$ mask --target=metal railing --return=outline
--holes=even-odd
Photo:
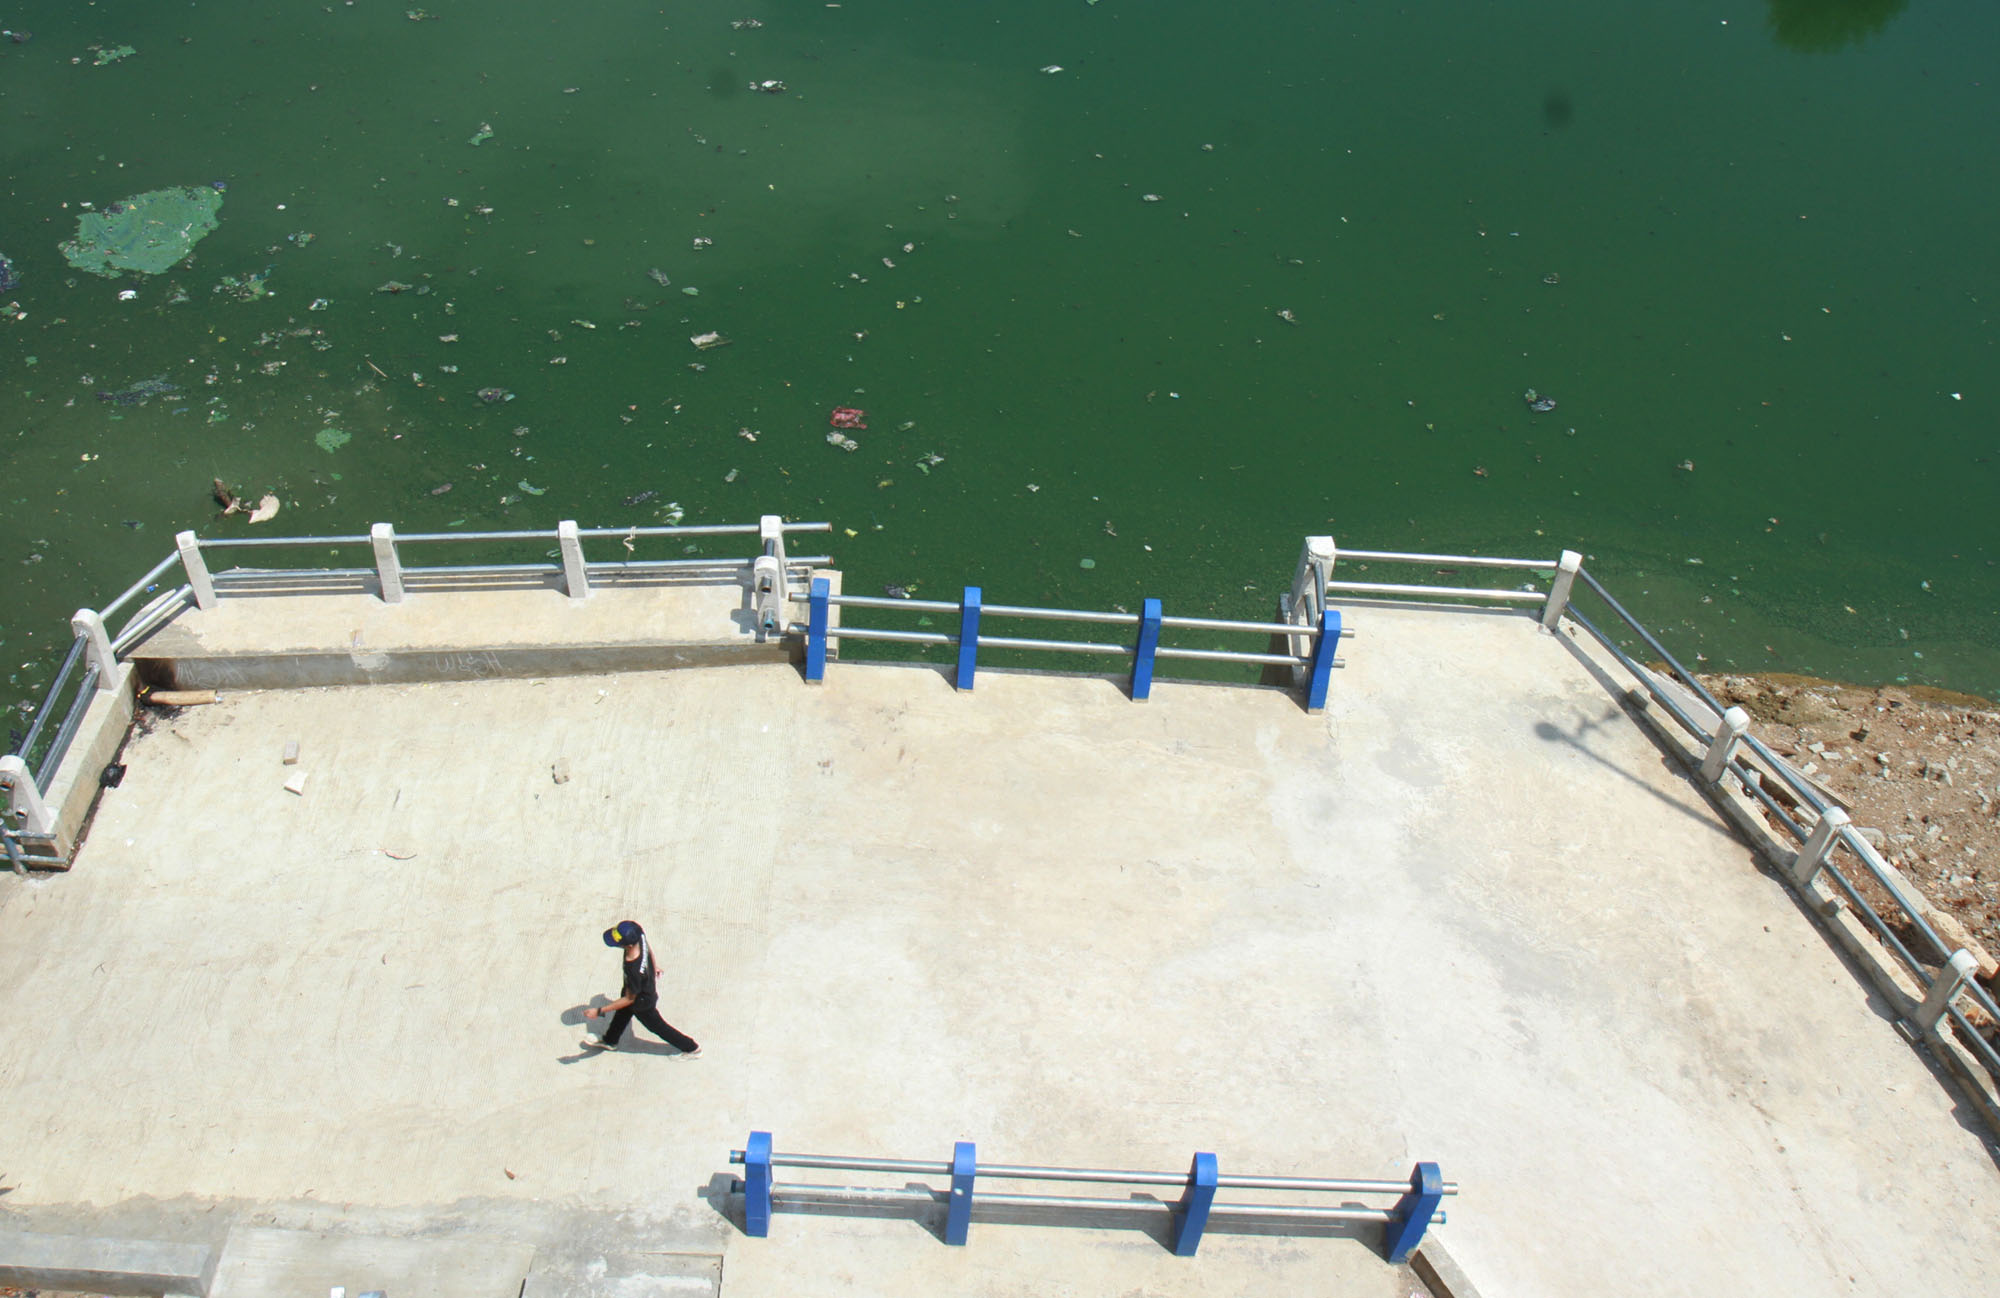
[[[640,584],[731,569],[748,571],[760,625],[775,633],[783,621],[788,586],[810,568],[831,562],[829,555],[787,556],[786,535],[830,532],[830,523],[790,523],[765,515],[758,523],[583,529],[566,520],[552,530],[397,534],[390,524],[375,524],[367,534],[323,536],[242,536],[203,540],[189,530],[176,535],[176,549],[99,610],[81,609],[72,620],[73,640],[19,741],[0,763],[0,786],[14,831],[45,837],[47,813],[39,797],[48,791],[96,695],[116,685],[119,663],[158,629],[188,608],[210,609],[222,598],[369,590],[396,604],[409,593],[444,584],[496,585],[511,582],[557,586],[572,598],[582,598],[595,585]],[[761,552],[749,558],[703,558],[588,560],[584,541],[618,541],[631,557],[642,540],[741,536],[758,538]],[[334,548],[368,546],[374,563],[360,568],[302,567],[240,568],[211,573],[208,558],[216,552]],[[403,547],[465,544],[554,545],[548,562],[404,566]],[[106,621],[138,604],[114,634],[106,630]],[[185,580],[162,587],[162,580],[178,565]],[[28,854],[29,864],[63,864],[58,858]]]
[[[1137,702],[1149,699],[1158,659],[1287,666],[1305,683],[1308,710],[1323,709],[1332,667],[1344,665],[1335,657],[1339,639],[1353,637],[1337,610],[1325,610],[1317,624],[1309,628],[1288,622],[1258,622],[1164,614],[1159,599],[1146,598],[1139,613],[985,603],[980,587],[966,587],[959,602],[832,594],[827,579],[815,577],[807,594],[792,599],[808,605],[808,621],[791,624],[791,630],[806,639],[806,680],[823,681],[831,642],[849,640],[957,647],[955,685],[961,691],[975,688],[980,650],[1013,650],[1131,658],[1130,696]],[[1116,641],[1039,638],[988,634],[983,627],[989,618],[1065,621],[1132,628],[1133,639]],[[1304,653],[1219,650],[1161,644],[1163,631],[1192,630],[1303,638],[1309,646]],[[829,610],[836,607],[954,615],[959,629],[953,633],[833,624]]]
[[[1266,1230],[1290,1223],[1372,1223],[1384,1226],[1384,1250],[1391,1262],[1404,1263],[1430,1225],[1445,1223],[1441,1199],[1458,1193],[1458,1184],[1442,1180],[1436,1163],[1418,1162],[1405,1181],[1221,1174],[1214,1153],[1197,1152],[1187,1173],[978,1163],[973,1142],[956,1142],[950,1161],[931,1161],[775,1153],[770,1132],[752,1132],[745,1148],[729,1152],[730,1163],[744,1166],[745,1177],[732,1183],[731,1192],[742,1196],[746,1234],[767,1238],[773,1213],[781,1208],[815,1206],[900,1207],[922,1211],[943,1203],[946,1210],[943,1237],[946,1245],[966,1244],[974,1208],[1045,1210],[1072,1215],[1138,1211],[1170,1213],[1172,1250],[1179,1256],[1193,1256],[1212,1217],[1257,1221]],[[1049,1183],[1087,1183],[1178,1188],[1177,1200],[1141,1195],[1120,1199],[1092,1196],[993,1193],[977,1187],[981,1178]],[[774,1168],[786,1167],[950,1178],[948,1192],[924,1186],[851,1186],[775,1181]],[[1395,1197],[1387,1207],[1350,1202],[1337,1205],[1214,1201],[1223,1189]]]
[[[1904,1009],[1903,1021],[1919,1036],[1936,1040],[1950,1023],[1954,1036],[2000,1084],[2000,1052],[1957,1005],[1960,996],[1968,997],[1993,1024],[2000,1024],[2000,1003],[1972,976],[1978,964],[1970,952],[1946,942],[1926,916],[1927,908],[1906,881],[1854,827],[1847,813],[1749,730],[1749,716],[1739,707],[1725,706],[1586,569],[1578,569],[1583,583],[1666,669],[1669,680],[1688,694],[1680,699],[1593,620],[1571,605],[1562,612],[1638,680],[1650,699],[1704,752],[1696,774],[1713,787],[1731,781],[1798,845],[1785,875],[1811,909],[1824,915],[1843,906],[1852,912],[1922,990]],[[1893,904],[1887,917],[1871,902],[1857,880],[1866,880]],[[1813,885],[1824,877],[1832,899],[1823,903]],[[1712,725],[1689,710],[1692,701],[1715,717]]]

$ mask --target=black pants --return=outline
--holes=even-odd
[[[631,1020],[636,1017],[641,1024],[663,1040],[683,1052],[693,1052],[699,1048],[698,1043],[675,1028],[660,1016],[656,1002],[640,1002],[615,1011],[602,1039],[609,1045],[617,1044]]]

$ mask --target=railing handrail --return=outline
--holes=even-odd
[[[1385,1225],[1385,1244],[1391,1263],[1404,1263],[1430,1225],[1446,1221],[1441,1199],[1459,1193],[1459,1184],[1443,1180],[1435,1163],[1418,1162],[1407,1181],[1221,1174],[1215,1154],[1198,1151],[1186,1173],[1036,1165],[979,1163],[973,1142],[958,1141],[948,1162],[775,1152],[769,1132],[753,1131],[745,1147],[729,1151],[729,1162],[743,1166],[746,1174],[730,1188],[743,1196],[746,1234],[765,1238],[780,1197],[816,1204],[842,1200],[867,1204],[899,1202],[922,1206],[944,1202],[947,1211],[943,1239],[949,1246],[966,1244],[974,1205],[1093,1210],[1167,1209],[1174,1217],[1171,1246],[1178,1256],[1193,1256],[1212,1215],[1320,1221],[1376,1222]],[[989,1193],[978,1189],[982,1179],[1178,1187],[1180,1199]],[[879,1187],[777,1182],[773,1169],[783,1167],[951,1178],[948,1196],[926,1187]],[[1275,1203],[1216,1203],[1217,1189],[1395,1195],[1395,1205],[1387,1207]]]
[[[1988,1015],[2000,1022],[2000,1002],[1965,970],[1974,957],[1943,939],[1902,877],[1850,821],[1846,813],[1748,729],[1750,717],[1740,708],[1726,706],[1585,568],[1580,566],[1576,575],[1665,665],[1668,677],[1717,717],[1718,729],[1710,731],[1600,627],[1572,607],[1563,612],[1620,662],[1668,717],[1706,751],[1699,775],[1714,785],[1731,776],[1744,793],[1763,808],[1799,845],[1787,875],[1797,890],[1811,902],[1813,881],[1824,873],[1880,944],[1895,957],[1924,993],[1905,1016],[1921,1035],[1938,1035],[1947,1019],[1958,1029],[1956,1036],[2000,1082],[2000,1054],[1954,1005],[1959,995],[1967,995]],[[1926,947],[1929,959],[1921,959],[1838,865],[1837,847],[1856,860]],[[1809,809],[1814,820],[1810,828],[1788,814],[1763,784],[1769,777],[1784,787],[1794,806]],[[1736,751],[1739,745],[1758,761],[1755,767]]]
[[[1155,1172],[1060,1166],[976,1163],[976,1176],[1058,1182],[1181,1186],[1187,1181],[1186,1172]],[[773,1166],[918,1175],[950,1175],[953,1169],[952,1161],[905,1160],[779,1152],[774,1150],[769,1158]],[[1399,1194],[1408,1189],[1408,1181],[1347,1179],[1220,1174],[1217,1183],[1221,1188]],[[1446,1196],[1461,1193],[1457,1181],[1444,1181],[1441,1189]],[[740,1165],[745,1159],[745,1150],[730,1150],[730,1162]]]
[[[1305,679],[1308,712],[1322,709],[1331,667],[1343,665],[1333,656],[1339,639],[1353,637],[1336,610],[1322,610],[1321,625],[1164,615],[1159,599],[1145,599],[1141,612],[985,603],[982,588],[967,586],[958,603],[894,596],[834,594],[827,579],[817,578],[804,595],[787,595],[789,602],[808,604],[808,620],[788,624],[788,631],[806,638],[808,682],[821,681],[829,658],[828,644],[844,639],[958,648],[955,686],[962,691],[974,688],[979,648],[1125,657],[1133,660],[1130,697],[1141,702],[1149,696],[1156,660],[1207,661],[1287,667]],[[986,617],[1071,621],[1138,628],[1136,643],[987,635],[981,629]],[[1202,630],[1286,637],[1286,645],[1305,642],[1306,652],[1256,652],[1161,645],[1162,628]],[[959,633],[833,624],[833,608],[854,608],[959,615]]]

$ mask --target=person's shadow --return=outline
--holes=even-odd
[[[637,1022],[630,1024],[615,1050],[592,1048],[580,1044],[587,1037],[599,1037],[609,1021],[607,1017],[587,1020],[583,1011],[593,1008],[601,1010],[610,1003],[612,998],[599,993],[586,1003],[570,1007],[560,1012],[560,1021],[578,1032],[578,1045],[574,1052],[557,1056],[557,1062],[566,1066],[607,1054],[646,1054],[673,1056],[681,1053],[665,1043],[639,1038]]]

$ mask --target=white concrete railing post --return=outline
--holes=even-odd
[[[72,627],[75,635],[85,641],[85,661],[97,671],[96,689],[108,690],[114,687],[117,670],[117,659],[100,615],[93,610],[81,609],[72,616]]]
[[[176,534],[175,542],[198,609],[207,610],[216,604],[216,596],[212,579],[200,550],[199,540],[193,531],[181,531]]]
[[[1978,961],[1969,951],[1960,949],[1951,956],[1946,966],[1932,983],[1928,992],[1911,1016],[1914,1025],[1923,1035],[1935,1035],[1951,1003],[1978,968]]]
[[[782,517],[775,515],[760,516],[759,528],[761,552],[753,561],[751,574],[752,600],[760,633],[765,636],[778,635],[788,619],[788,583]]]
[[[1829,806],[1823,813],[1803,846],[1795,856],[1789,873],[1794,883],[1802,892],[1809,889],[1813,881],[1824,866],[1837,835],[1852,822],[1847,812],[1836,806]]]
[[[386,523],[376,523],[371,526],[370,537],[374,552],[382,599],[385,603],[394,604],[402,602],[404,597],[403,573],[396,546],[393,525]]]
[[[571,599],[583,599],[589,594],[588,574],[581,546],[578,524],[572,519],[559,522],[557,531],[563,566],[566,592]]]
[[[8,786],[8,815],[19,831],[39,837],[54,834],[54,820],[24,759],[17,755],[0,756],[0,781]]]
[[[1556,574],[1541,616],[1542,624],[1551,631],[1558,629],[1561,617],[1569,604],[1574,583],[1582,561],[1582,554],[1565,549],[1560,555]]]
[[[1748,728],[1750,717],[1740,706],[1730,706],[1723,714],[1720,728],[1700,766],[1700,773],[1703,779],[1711,783],[1719,781],[1739,741]]]

